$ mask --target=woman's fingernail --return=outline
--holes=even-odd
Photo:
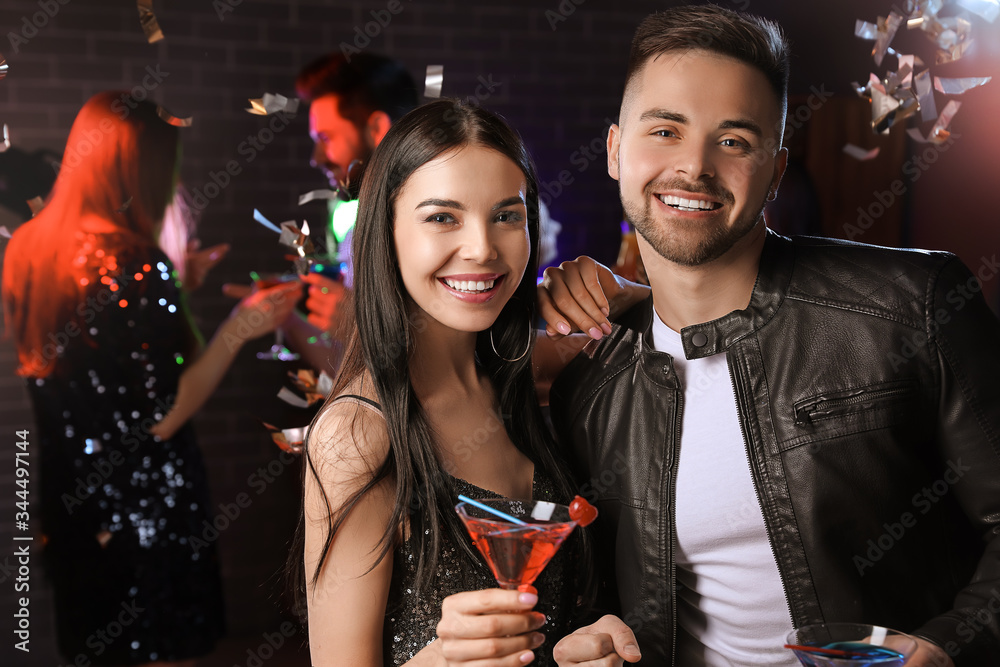
[[[564,335],[570,334],[571,328],[564,322],[559,322],[556,326],[557,330]]]
[[[607,307],[603,307],[602,306],[601,311],[607,318],[610,314],[610,312],[608,308]]]
[[[545,639],[545,635],[541,633],[533,633],[531,640],[531,645],[532,649],[536,648],[540,646],[544,643]]]
[[[519,602],[523,604],[529,605],[533,605],[537,603],[539,597],[535,594],[529,593],[520,593],[518,597]]]
[[[610,335],[612,331],[611,325],[607,323],[602,323],[601,325],[601,329],[606,335]]]
[[[596,327],[592,327],[587,331],[590,337],[596,340],[600,340],[603,335],[601,331]]]
[[[527,664],[534,659],[534,653],[530,651],[526,651],[519,656],[519,659],[522,664]]]

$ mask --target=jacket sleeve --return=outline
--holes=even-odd
[[[951,656],[957,666],[993,665],[1000,654],[1000,430],[1000,324],[982,297],[980,280],[997,279],[998,264],[986,261],[976,269],[978,279],[960,261],[951,257],[928,287],[926,306],[926,330],[929,357],[938,375],[939,408],[937,436],[943,462],[959,475],[951,490],[984,542],[984,549],[973,577],[957,594],[953,609],[927,622],[915,633],[936,642]]]

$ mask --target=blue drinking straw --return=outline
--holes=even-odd
[[[461,501],[476,507],[517,525],[524,526],[528,525],[526,522],[521,520],[494,508],[460,494],[457,498]]]

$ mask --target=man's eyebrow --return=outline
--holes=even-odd
[[[515,195],[502,200],[494,205],[491,210],[495,211],[505,207],[525,203],[520,195]]]
[[[665,109],[659,108],[646,110],[639,118],[639,122],[651,120],[665,120],[683,124],[688,123],[688,118],[682,114]]]
[[[759,137],[764,135],[759,125],[751,120],[747,119],[735,119],[724,121],[719,125],[719,129],[741,129],[757,135]]]
[[[459,210],[465,210],[463,205],[455,200],[451,200],[431,198],[423,201],[417,205],[417,209],[425,207],[430,207],[435,206],[440,207],[451,208]]]

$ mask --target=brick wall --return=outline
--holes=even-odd
[[[240,172],[205,208],[200,234],[205,245],[229,241],[234,250],[191,301],[202,329],[210,334],[233,305],[218,290],[223,282],[245,281],[249,270],[281,270],[286,267],[273,235],[250,219],[255,206],[275,221],[318,214],[321,208],[296,208],[297,195],[325,184],[320,174],[310,168],[306,113],[301,113],[250,160],[239,146],[269,121],[246,113],[247,99],[268,92],[292,94],[295,71],[317,56],[354,40],[388,6],[388,0],[157,0],[154,4],[166,40],[147,45],[140,28],[135,3],[128,0],[7,0],[0,7],[0,50],[7,58],[11,73],[0,84],[0,122],[9,124],[13,144],[27,151],[46,148],[61,153],[75,111],[97,90],[138,86],[152,67],[163,79],[150,96],[179,116],[194,116],[194,126],[184,131],[183,181],[200,193],[230,159],[239,162]],[[365,47],[397,57],[422,81],[426,64],[444,64],[444,95],[463,97],[486,93],[482,80],[499,84],[481,103],[505,115],[528,141],[555,218],[563,222],[562,259],[586,252],[610,263],[617,252],[620,212],[615,183],[607,177],[604,154],[580,150],[603,142],[607,118],[615,119],[630,38],[638,19],[668,3],[649,0],[400,0],[403,9]],[[286,367],[253,358],[268,340],[245,350],[217,392],[195,420],[210,471],[214,503],[232,502],[238,493],[249,491],[254,501],[220,538],[231,634],[256,638],[284,618],[277,573],[297,515],[297,469],[275,463],[278,453],[253,418],[272,405]],[[792,93],[823,84],[844,93],[851,78],[863,79],[870,64],[866,48],[850,37],[855,17],[871,20],[877,11],[861,1],[819,4],[745,0],[728,5],[781,19],[795,47]],[[6,566],[12,549],[14,486],[13,430],[33,427],[26,395],[16,376],[12,345],[0,341],[0,663],[7,664],[14,593]],[[52,665],[50,608],[40,569],[32,567],[32,655],[18,654],[18,665]],[[259,495],[250,477],[270,464],[281,471]],[[973,227],[969,247],[997,248],[996,230],[980,233]],[[998,141],[982,120],[972,135]],[[0,208],[0,224],[16,225],[10,214]],[[948,193],[927,189],[920,194],[944,200]],[[954,164],[936,169],[934,174],[957,171]],[[46,5],[59,11],[51,18],[41,13]],[[10,33],[26,38],[13,47]],[[862,204],[871,193],[854,193]]]
[[[184,131],[183,181],[198,192],[233,159],[242,171],[205,207],[200,233],[204,245],[227,241],[234,249],[190,301],[204,333],[210,334],[233,305],[219,293],[222,282],[245,281],[249,270],[284,270],[275,236],[250,218],[254,206],[275,221],[318,214],[323,208],[296,207],[297,195],[324,185],[322,176],[307,165],[312,147],[307,135],[307,114],[301,113],[250,161],[238,146],[266,125],[267,119],[245,113],[247,99],[268,92],[294,94],[293,76],[304,63],[355,38],[386,1],[243,0],[220,18],[208,0],[154,3],[165,40],[152,46],[144,40],[134,3],[128,1],[72,0],[64,5],[52,0],[59,12],[14,52],[7,38],[0,41],[11,71],[0,84],[0,123],[8,123],[14,144],[29,152],[45,147],[61,153],[73,118],[83,102],[98,90],[139,86],[151,67],[163,80],[150,91],[152,98],[179,116],[192,116],[195,124]],[[402,2],[403,8],[367,47],[399,58],[422,84],[426,64],[444,64],[444,95],[462,97],[480,95],[483,104],[504,114],[525,136],[553,197],[552,212],[568,229],[561,253],[567,258],[595,248],[607,262],[614,259],[620,213],[614,184],[606,175],[603,156],[583,161],[574,152],[605,133],[605,118],[615,116],[628,39],[638,18],[655,8],[651,1],[582,6],[551,30],[544,11],[558,8],[558,2]],[[298,467],[281,465],[274,448],[253,417],[271,406],[287,367],[253,358],[271,342],[260,341],[243,352],[225,381],[194,421],[210,472],[214,503],[232,502],[238,493],[248,491],[254,501],[220,537],[231,635],[253,638],[277,626],[285,614],[278,572],[297,516]],[[29,400],[14,372],[13,347],[7,339],[0,344],[0,565],[12,551],[14,486],[13,430],[32,428]],[[31,567],[32,654],[16,654],[17,665],[61,665],[53,651],[49,598],[40,567]],[[19,32],[40,8],[35,2],[5,3],[0,10],[1,33]],[[0,584],[0,659],[9,654],[13,587],[9,578]],[[269,463],[280,472],[259,496],[249,478]],[[573,179],[569,186],[557,185],[562,170]],[[8,214],[0,213],[0,225],[17,226]],[[487,98],[480,79],[497,84]]]

